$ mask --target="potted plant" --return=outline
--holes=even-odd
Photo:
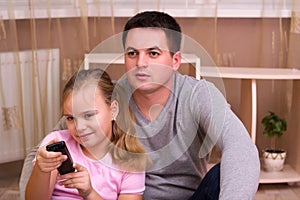
[[[269,112],[269,114],[263,118],[261,122],[264,128],[263,133],[266,136],[271,138],[271,148],[263,150],[263,153],[264,167],[266,171],[279,171],[283,169],[284,164],[286,156],[286,151],[282,149],[278,149],[276,145],[276,141],[283,135],[283,132],[287,130],[287,124],[285,118],[283,118],[279,116],[273,112]]]

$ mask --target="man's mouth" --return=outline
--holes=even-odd
[[[144,80],[150,77],[150,75],[146,73],[136,73],[136,77],[140,80]]]

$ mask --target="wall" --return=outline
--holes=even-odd
[[[178,18],[178,22],[181,24],[183,32],[201,44],[215,60],[218,64],[236,67],[286,67],[286,52],[288,41],[290,19],[286,18],[282,19],[282,24],[284,36],[284,44],[280,39],[279,18],[219,18],[217,21],[213,18]],[[78,65],[84,54],[90,51],[101,42],[113,35],[113,29],[111,25],[111,18],[88,18],[88,32],[82,27],[85,19],[79,18],[65,18],[61,19],[42,19],[34,21],[35,25],[33,29],[33,21],[27,20],[17,20],[16,25],[18,37],[18,45],[20,50],[35,48],[60,48],[61,56],[61,67],[66,59],[70,59],[74,65]],[[267,81],[258,81],[258,121],[270,110],[281,113],[289,117],[289,122],[291,125],[287,133],[283,138],[281,145],[291,151],[286,138],[291,139],[299,133],[299,125],[300,120],[299,115],[299,106],[294,102],[292,111],[287,109],[286,87],[290,88],[290,83]],[[226,96],[234,111],[241,118],[250,113],[240,113],[240,107],[242,99],[241,94],[241,81],[237,80],[224,80],[226,91]],[[7,39],[0,41],[0,51],[8,51],[13,50],[16,43],[14,39],[13,26],[11,21],[4,21],[7,33]],[[270,143],[262,134],[262,126],[258,123],[257,132],[257,144],[260,150]],[[115,29],[115,33],[121,32],[127,18],[114,18]],[[115,72],[113,69],[111,75],[115,78],[120,75],[120,72]],[[36,33],[36,44],[31,35],[31,34],[34,29]],[[300,162],[291,159],[294,165],[300,165]],[[294,95],[294,99],[299,102],[299,98]],[[293,87],[299,88],[299,84]],[[292,119],[291,116],[297,116]]]

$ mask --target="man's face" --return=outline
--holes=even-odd
[[[167,43],[166,35],[163,30],[159,29],[149,28],[135,28],[130,30],[129,30],[125,44],[125,68],[127,75],[129,81],[133,88],[143,92],[150,93],[162,87],[162,86],[170,88],[172,83],[172,76],[173,72],[177,70],[180,64],[180,53],[178,52],[171,56]]]

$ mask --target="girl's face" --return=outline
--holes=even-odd
[[[87,149],[90,151],[102,149],[106,149],[110,142],[111,135],[112,131],[112,123],[113,113],[112,115],[113,106],[115,106],[115,102],[112,103],[112,105],[108,105],[105,101],[102,92],[94,86],[87,86],[82,88],[75,92],[73,91],[67,98],[63,104],[63,109],[66,122],[68,129],[71,133],[74,139],[81,145],[83,149]]]

